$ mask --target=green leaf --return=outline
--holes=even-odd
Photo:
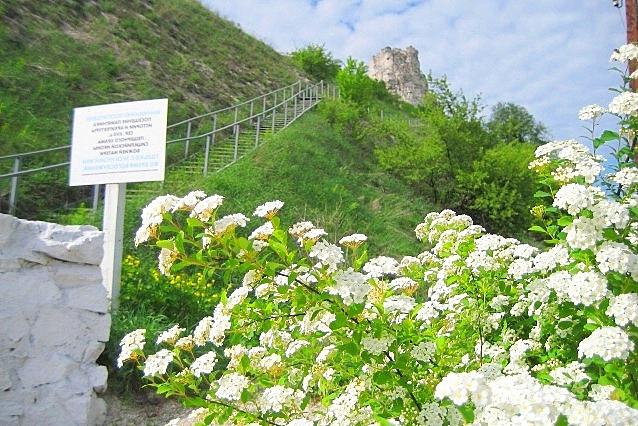
[[[533,196],[536,198],[543,198],[552,197],[552,195],[551,194],[544,191],[539,190],[535,192]]]
[[[540,233],[547,234],[547,231],[543,228],[537,225],[533,225],[533,226],[528,229],[528,230],[532,232],[536,232]]]
[[[180,232],[176,234],[175,241],[175,246],[178,252],[182,254],[186,253],[185,252],[184,241],[184,233],[185,232],[181,231]]]
[[[614,140],[618,140],[620,137],[618,133],[609,130],[605,130],[597,139],[599,139],[605,142]]]
[[[191,262],[187,260],[183,260],[183,261],[176,262],[176,263],[172,265],[170,269],[171,273],[175,273],[178,272],[188,266],[192,265],[192,262]]]
[[[192,217],[188,217],[186,220],[188,225],[189,226],[193,228],[202,227],[206,226],[205,225],[203,222],[196,218]]]
[[[374,373],[373,378],[374,383],[381,385],[388,383],[392,381],[392,376],[389,372],[381,370]]]
[[[586,323],[583,327],[584,330],[591,331],[598,329],[600,327],[596,324],[592,323]]]
[[[569,424],[567,417],[563,414],[560,414],[556,421],[555,426],[568,426]]]
[[[157,247],[170,250],[175,251],[175,242],[172,240],[159,240],[155,242]]]
[[[279,242],[272,240],[269,243],[269,245],[281,259],[286,260],[287,260],[287,247],[283,244]]]
[[[352,341],[340,346],[340,349],[347,353],[351,355],[356,356],[359,354],[359,346],[354,342]]]
[[[596,138],[592,140],[593,147],[596,149],[597,149],[603,145],[604,145],[605,141],[600,138]]]
[[[274,228],[277,229],[279,228],[281,219],[277,216],[275,216],[270,219],[272,220],[270,220]]]
[[[560,217],[557,222],[558,224],[559,225],[563,227],[569,226],[573,221],[573,217],[571,216],[566,216],[568,215]]]
[[[345,326],[347,322],[347,317],[342,312],[338,311],[335,316],[336,317],[334,321],[330,324],[330,328],[333,330],[337,330]]]
[[[474,409],[466,405],[461,405],[463,406],[457,406],[457,408],[467,423],[472,423],[474,420]]]

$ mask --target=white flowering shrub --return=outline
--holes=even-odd
[[[337,246],[325,240],[326,232],[307,221],[283,227],[277,214],[284,204],[277,200],[258,207],[251,218],[238,213],[219,217],[224,197],[194,192],[183,198],[162,196],[145,208],[136,243],[152,241],[160,248],[159,269],[166,274],[188,267],[200,268],[210,277],[223,281],[222,302],[189,333],[176,325],[156,338],[156,349],[146,353],[145,330],[136,330],[124,338],[119,363],[136,362],[159,394],[178,397],[196,410],[190,420],[200,424],[259,425],[453,425],[471,423],[479,425],[548,424],[626,425],[638,423],[638,168],[626,161],[613,173],[602,177],[602,160],[575,141],[557,141],[540,146],[530,167],[539,173],[544,188],[535,195],[544,203],[531,209],[539,223],[530,229],[545,235],[548,249],[542,250],[510,238],[488,233],[468,217],[449,210],[428,214],[414,233],[429,248],[416,256],[367,258],[365,234],[344,236]],[[637,110],[620,98],[611,104],[629,106],[619,114],[624,129],[637,129]],[[592,107],[580,112],[583,118],[596,121],[604,110]],[[595,126],[591,132],[596,145],[614,140],[608,132],[595,139]],[[610,185],[606,192],[593,185],[603,179]],[[628,142],[620,132],[615,134],[619,142]]]

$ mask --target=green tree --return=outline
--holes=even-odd
[[[542,123],[535,120],[534,116],[523,107],[512,103],[504,103],[500,102],[493,107],[491,116],[487,126],[493,138],[498,142],[508,143],[516,141],[525,143],[540,144],[546,143],[549,137],[547,128]]]
[[[368,105],[375,99],[386,99],[390,98],[383,82],[372,79],[367,74],[367,67],[363,61],[358,61],[350,56],[346,61],[346,64],[337,72],[336,81],[340,90],[340,96],[345,99],[352,101],[360,105]]]
[[[341,62],[333,57],[331,52],[327,51],[323,45],[311,44],[290,53],[294,64],[300,68],[314,79],[319,80],[334,81],[335,78],[341,66]]]
[[[517,229],[524,228],[530,221],[528,210],[533,201],[533,195],[535,184],[533,171],[529,170],[528,164],[534,157],[534,146],[525,143],[513,142],[508,144],[499,144],[486,151],[482,157],[473,162],[471,170],[467,171],[460,171],[457,176],[457,185],[455,197],[455,207],[473,217],[481,224],[493,232],[515,233]]]

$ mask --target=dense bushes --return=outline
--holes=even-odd
[[[490,230],[511,233],[530,220],[528,206],[532,199],[535,176],[528,170],[527,165],[540,137],[544,135],[542,125],[538,123],[521,107],[510,104],[499,104],[489,122],[482,116],[483,108],[478,98],[468,99],[462,92],[454,93],[444,79],[429,78],[430,91],[424,96],[423,104],[409,111],[397,112],[397,107],[390,102],[381,104],[379,100],[388,91],[377,89],[368,81],[363,64],[352,61],[344,81],[345,95],[341,101],[327,102],[320,108],[333,124],[373,151],[381,167],[409,183],[421,196],[441,206],[451,207],[475,217],[477,221]],[[379,108],[388,109],[382,118]],[[349,89],[358,95],[349,95]],[[413,117],[411,126],[408,117]]]
[[[314,44],[310,44],[291,53],[292,62],[315,80],[334,81],[337,74],[341,66],[340,61],[332,57],[332,54],[322,46]]]
[[[358,61],[350,57],[336,75],[336,79],[340,92],[341,98],[355,103],[362,106],[369,106],[374,100],[386,100],[391,98],[383,82],[370,78],[367,74],[367,66],[362,61]]]

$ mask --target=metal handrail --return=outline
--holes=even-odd
[[[302,96],[317,100],[326,95],[331,96],[330,89],[332,88],[332,96],[338,96],[336,88],[323,82],[303,85],[302,80],[237,104],[201,115],[167,126],[167,128],[174,128],[180,125],[188,124],[186,131],[186,137],[179,137],[166,141],[167,145],[183,142],[185,148],[184,159],[188,158],[190,141],[206,140],[206,147],[205,151],[207,158],[211,142],[215,140],[215,135],[231,128],[235,134],[235,145],[237,145],[237,133],[243,123],[256,120],[258,124],[268,116],[272,117],[272,131],[275,132],[275,117],[278,109],[285,105],[285,111],[280,112],[286,117],[289,105],[294,99],[295,113],[288,122],[284,117],[284,128],[305,112],[308,108],[302,108],[301,112],[297,115],[296,108],[297,103],[295,98]],[[32,156],[71,148],[71,144],[35,151],[1,156],[0,160],[13,160],[13,172],[1,174],[0,179],[10,178],[9,207],[9,213],[12,214],[15,209],[17,194],[18,177],[34,173],[68,166],[71,161],[45,165],[30,169],[21,170],[23,160]],[[191,125],[194,121],[206,117],[212,117],[213,125],[212,129],[199,134],[191,134]],[[219,114],[235,110],[234,118],[231,123],[217,127]],[[250,105],[250,113],[246,116],[239,117],[240,107]],[[266,100],[270,95],[274,95],[273,104],[266,109]],[[95,184],[93,202],[95,209],[99,187]],[[284,91],[281,101],[277,98],[277,93]],[[254,109],[254,101],[261,101],[262,106],[258,104]],[[235,147],[235,154],[233,162],[237,159],[237,147]],[[207,166],[203,166],[206,175]],[[287,90],[292,90],[288,96]]]
[[[33,155],[60,150],[67,149],[71,147],[70,143],[69,145],[62,146],[51,148],[23,153],[13,154],[10,155],[0,156],[0,160],[16,158],[17,157],[23,157]]]
[[[167,126],[167,129],[175,127],[182,124],[186,124],[200,118],[208,117],[237,108],[268,96],[280,91],[288,89],[301,84],[301,80],[295,83],[254,98],[250,100],[228,107],[217,110],[198,116]],[[180,142],[194,140],[232,127],[249,119],[269,113],[285,103],[287,101],[282,101],[259,113],[256,113],[246,119],[236,120],[232,123],[206,133],[168,140],[166,143],[168,145]],[[0,160],[18,159],[23,160],[23,159],[44,153],[58,151],[71,148],[71,144],[52,148],[8,155],[0,156]],[[0,179],[24,175],[54,168],[66,166],[70,162],[62,162],[32,169],[24,170],[0,175]],[[299,91],[298,94],[310,87],[314,87],[322,83],[320,82]],[[290,96],[287,100],[292,99]]]
[[[292,84],[272,91],[258,96],[238,104],[233,105],[197,116],[192,117],[188,119],[167,126],[167,129],[175,127],[202,118],[207,117],[237,108],[241,106],[249,104],[254,101],[262,99],[271,95],[277,92],[282,91],[300,84],[303,82],[299,80]]]

